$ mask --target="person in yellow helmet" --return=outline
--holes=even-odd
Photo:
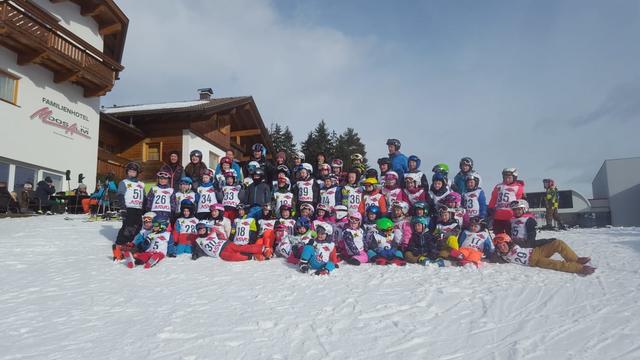
[[[375,178],[366,178],[363,182],[363,195],[358,210],[358,212],[364,216],[366,208],[370,206],[375,205],[379,207],[382,215],[387,213],[387,207],[386,200],[380,189],[376,187],[379,181]]]

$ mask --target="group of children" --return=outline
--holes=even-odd
[[[363,170],[361,154],[352,155],[352,168],[344,171],[341,159],[318,164],[316,168],[306,162],[302,153],[295,154],[291,171],[281,156],[275,156],[275,164],[266,164],[264,147],[254,146],[254,159],[246,165],[243,182],[233,161],[223,157],[218,173],[205,167],[196,183],[189,177],[181,178],[178,190],[169,185],[169,174],[158,172],[156,184],[145,195],[143,183],[138,180],[140,166],[133,162],[126,166],[127,178],[120,183],[118,194],[126,209],[121,228],[113,248],[115,259],[123,259],[129,268],[139,264],[149,269],[165,258],[188,254],[195,260],[203,256],[218,257],[226,261],[263,260],[281,256],[301,270],[324,276],[344,263],[355,266],[365,263],[404,266],[407,262],[421,265],[444,266],[449,264],[478,267],[484,262],[505,262],[583,274],[594,273],[589,258],[579,257],[560,239],[536,239],[536,223],[524,198],[524,185],[514,167],[502,170],[503,181],[495,187],[488,202],[481,186],[481,177],[474,171],[472,159],[465,157],[460,161],[458,174],[449,182],[448,165],[440,163],[433,167],[430,185],[427,175],[420,170],[420,159],[414,155],[406,158],[406,167],[398,166],[399,141],[389,139],[390,158],[378,159],[379,169]],[[565,261],[549,259],[558,252]]]

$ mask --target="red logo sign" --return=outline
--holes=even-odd
[[[64,130],[65,134],[74,135],[78,135],[88,139],[92,139],[89,135],[88,129],[83,127],[79,127],[77,123],[71,124],[66,121],[53,117],[53,111],[48,107],[43,107],[33,113],[30,117],[31,120],[38,118],[45,124],[59,128]]]

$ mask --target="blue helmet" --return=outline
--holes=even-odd
[[[188,208],[191,210],[191,214],[193,214],[195,211],[195,205],[192,201],[188,199],[185,199],[181,201],[180,206],[180,211],[181,213],[183,209]]]
[[[412,155],[408,157],[408,161],[415,161],[416,163],[416,169],[419,169],[421,164],[421,161],[419,157],[415,155]]]
[[[447,182],[447,178],[444,174],[437,172],[432,176],[432,183],[438,180],[442,181],[445,185]]]
[[[311,227],[311,223],[309,219],[309,218],[303,216],[297,219],[295,226],[296,228],[303,227],[307,229],[308,231]]]
[[[179,182],[181,184],[187,184],[192,185],[193,182],[191,178],[184,176],[186,177],[182,177]]]
[[[375,214],[377,218],[379,216],[381,211],[379,207],[380,206],[375,205],[371,205],[366,208],[366,212],[368,213],[370,212]]]

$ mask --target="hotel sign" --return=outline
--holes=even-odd
[[[88,116],[71,108],[67,107],[56,102],[43,97],[42,102],[44,106],[36,110],[30,117],[30,119],[40,119],[42,123],[65,131],[63,136],[70,138],[77,136],[87,139],[91,139],[89,128],[82,121],[89,123]],[[64,113],[61,115],[57,115],[58,112]],[[57,109],[56,113],[53,112]]]

